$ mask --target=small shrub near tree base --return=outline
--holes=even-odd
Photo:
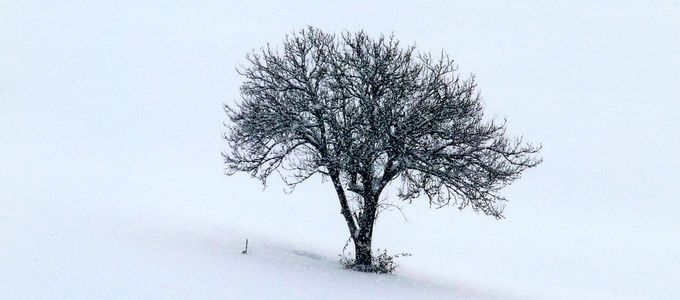
[[[343,248],[342,253],[338,255],[340,258],[339,262],[344,268],[358,271],[376,273],[393,273],[399,265],[396,263],[396,259],[400,257],[405,257],[412,256],[412,254],[408,253],[387,254],[387,250],[383,250],[377,249],[376,253],[372,253],[372,261],[370,265],[360,264],[357,263],[354,255],[350,252],[346,252],[346,251],[351,239],[349,239]]]
[[[340,255],[340,262],[342,266],[348,269],[352,269],[358,271],[376,273],[393,273],[398,266],[396,259],[400,257],[411,256],[410,253],[387,254],[387,251],[378,249],[377,252],[372,254],[372,261],[371,265],[357,264],[355,259],[351,253],[347,255]]]

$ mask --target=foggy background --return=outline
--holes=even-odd
[[[403,205],[407,222],[397,210],[379,216],[373,247],[415,254],[399,261],[405,273],[441,283],[534,298],[672,298],[680,296],[680,198],[680,1],[570,1],[563,3],[520,1],[393,1],[321,3],[316,1],[157,1],[22,1],[0,1],[0,297],[21,295],[35,285],[47,291],[97,290],[112,282],[133,289],[116,266],[118,257],[103,256],[106,247],[88,237],[106,234],[125,243],[128,236],[150,237],[181,230],[184,223],[232,229],[239,240],[250,237],[252,246],[257,248],[258,238],[274,240],[334,258],[349,237],[331,186],[315,177],[288,195],[275,177],[266,189],[246,175],[224,176],[221,153],[227,145],[221,139],[225,117],[221,104],[238,102],[240,78],[235,70],[250,50],[270,43],[276,47],[286,34],[309,25],[331,32],[363,30],[373,35],[394,33],[404,45],[416,44],[418,51],[438,53],[443,49],[457,62],[464,77],[475,73],[489,118],[507,119],[508,132],[543,146],[544,163],[503,191],[508,200],[504,221],[451,207],[429,210],[425,200]]]

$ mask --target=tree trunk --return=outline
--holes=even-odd
[[[350,210],[346,196],[340,180],[340,175],[336,168],[330,168],[329,172],[335,188],[341,207],[341,213],[345,219],[352,239],[355,246],[355,258],[354,269],[360,271],[369,272],[373,271],[372,248],[371,249],[373,229],[377,214],[378,199],[380,191],[376,192],[372,190],[365,190],[363,197],[365,200],[362,212],[356,221]],[[364,186],[370,186],[371,179],[364,181]],[[370,178],[365,176],[364,178]]]
[[[354,241],[355,247],[355,264],[354,269],[361,271],[371,271],[372,267],[371,237],[366,238],[361,241],[358,239]]]
[[[370,271],[373,269],[372,252],[372,247],[371,249],[373,229],[377,214],[377,204],[378,197],[370,192],[365,194],[365,199],[366,199],[362,217],[359,223],[360,225],[358,235],[354,240],[356,254],[355,259],[355,269],[362,271]]]

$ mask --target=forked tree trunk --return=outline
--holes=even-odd
[[[339,171],[332,169],[329,172],[335,188],[341,207],[341,213],[345,219],[353,242],[355,246],[355,262],[354,269],[361,271],[373,271],[372,249],[371,247],[372,241],[373,228],[376,218],[379,193],[372,191],[367,191],[364,195],[365,200],[363,210],[359,219],[355,220],[350,210],[345,192],[340,181]]]

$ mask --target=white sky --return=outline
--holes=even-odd
[[[446,273],[444,256],[432,248],[451,249],[457,258],[469,257],[469,262],[450,262],[452,268],[482,266],[459,276],[489,276],[491,284],[500,286],[518,270],[516,281],[548,287],[555,281],[568,293],[588,290],[647,298],[680,296],[680,220],[680,42],[680,1],[570,1],[558,3],[539,1],[345,1],[329,3],[314,1],[229,2],[209,1],[89,1],[0,1],[0,226],[0,247],[11,242],[21,222],[18,211],[42,204],[63,207],[62,214],[91,205],[115,209],[130,199],[147,202],[150,208],[172,201],[189,205],[211,205],[229,210],[233,203],[241,203],[242,212],[225,212],[225,216],[245,214],[259,219],[263,214],[273,220],[258,222],[263,231],[277,232],[277,222],[287,222],[290,231],[331,230],[330,240],[344,241],[344,227],[314,228],[315,217],[295,223],[315,210],[281,205],[281,200],[305,206],[322,194],[335,204],[332,193],[313,181],[294,195],[285,195],[276,186],[262,193],[258,182],[243,176],[222,176],[222,104],[237,101],[240,79],[234,70],[250,49],[281,42],[283,35],[309,24],[330,31],[366,29],[371,34],[393,32],[405,44],[415,43],[420,50],[437,52],[444,49],[457,61],[463,74],[475,73],[490,116],[507,119],[509,131],[543,145],[544,163],[507,189],[507,219],[503,221],[454,210],[424,211],[424,204],[405,207],[411,223],[404,225],[397,213],[386,218],[376,232],[376,241],[399,248],[411,245],[413,252],[442,258],[411,261],[434,274]],[[288,216],[254,210],[271,206],[292,209]],[[244,204],[256,197],[252,208]],[[343,224],[340,214],[333,225]]]

